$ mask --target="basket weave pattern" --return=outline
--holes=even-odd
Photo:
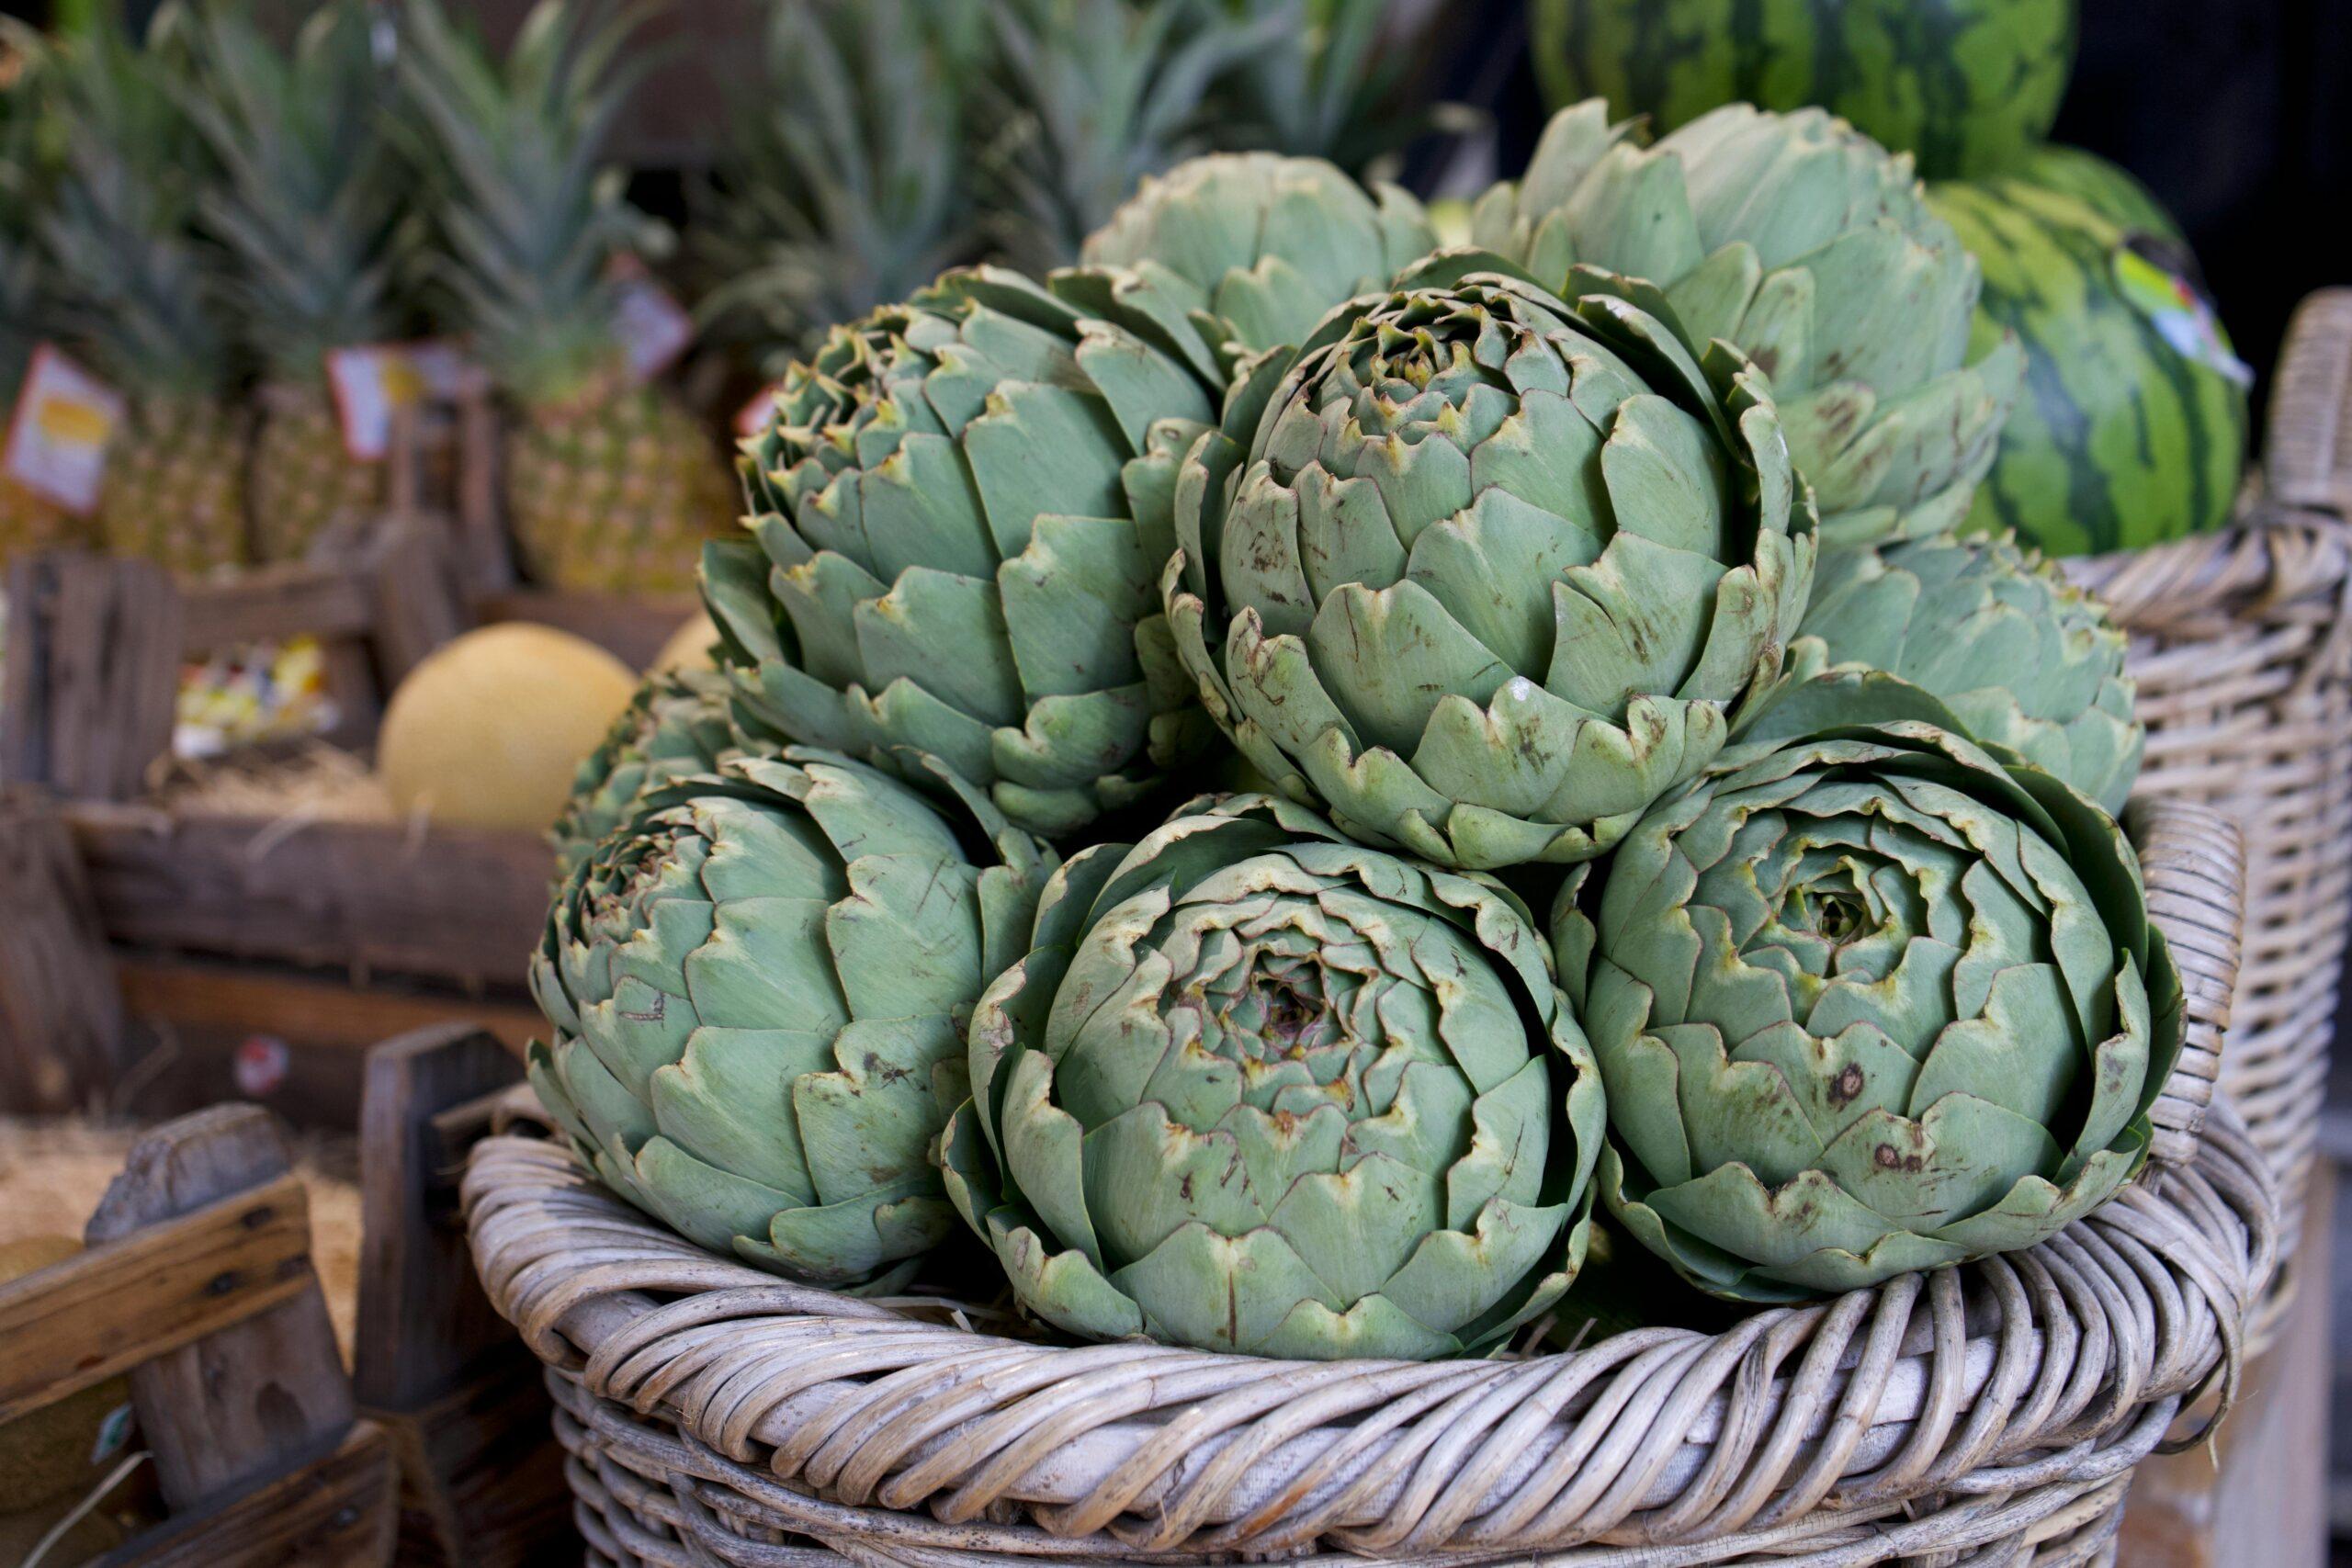
[[[2151,732],[2139,795],[2205,802],[2222,809],[2244,831],[2249,873],[2243,963],[2222,1085],[2269,1161],[2281,1190],[2285,1247],[2295,1243],[2325,1088],[2352,908],[2352,290],[2327,290],[2307,299],[2290,326],[2273,390],[2261,495],[2238,527],[2147,549],[2064,562],[2073,578],[2104,596],[2132,639],[2139,712]],[[2283,1292],[2265,1305],[2265,1333],[2284,1304]]]
[[[2055,1564],[2108,1562],[2130,1472],[2203,1389],[2233,1386],[2246,1311],[2275,1261],[2276,1198],[2264,1156],[2224,1102],[2206,1115],[2235,953],[2239,892],[2233,832],[2215,813],[2156,802],[2132,815],[2155,910],[2188,976],[2190,1045],[2158,1118],[2167,1168],[2040,1247],[1804,1306],[1758,1312],[1722,1333],[1644,1328],[1566,1353],[1519,1359],[1295,1363],[1127,1342],[1072,1348],[978,1332],[946,1303],[856,1301],[787,1282],[694,1247],[605,1192],[557,1145],[510,1135],[478,1146],[465,1183],[471,1240],[490,1295],[548,1366],[592,1562],[752,1567],[833,1562],[969,1568],[1035,1561],[1191,1562],[1250,1559],[1476,1563]]]

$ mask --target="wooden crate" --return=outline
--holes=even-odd
[[[145,1450],[166,1517],[97,1560],[102,1568],[361,1567],[390,1562],[396,1517],[392,1448],[382,1427],[360,1416],[311,1259],[307,1197],[266,1112],[252,1107],[218,1107],[162,1126],[141,1141],[89,1224],[85,1253],[0,1287],[0,1423],[28,1414],[128,1373],[137,1448]]]
[[[12,574],[8,690],[0,721],[0,773],[14,787],[0,811],[1,882],[28,921],[0,943],[0,1109],[63,1110],[97,1102],[162,1113],[242,1094],[266,1099],[298,1120],[349,1125],[358,1113],[360,1053],[372,1043],[428,1023],[478,1018],[517,1045],[535,1027],[521,985],[525,956],[541,931],[552,863],[538,835],[379,821],[314,820],[177,810],[147,792],[169,749],[176,677],[184,659],[223,645],[310,634],[326,647],[345,742],[371,740],[385,692],[465,620],[446,539],[413,519],[389,522],[337,554],[215,584],[178,586],[148,564],[67,553],[21,560]],[[91,1006],[110,974],[119,979],[125,1007]]]
[[[362,1410],[390,1436],[401,1479],[398,1562],[433,1568],[513,1568],[579,1558],[560,1450],[550,1432],[551,1405],[538,1364],[491,1305],[473,1270],[458,1200],[458,1179],[472,1145],[503,1124],[514,1104],[521,1068],[500,1039],[463,1024],[424,1029],[384,1043],[368,1054],[360,1133],[364,1227],[355,1381]]]

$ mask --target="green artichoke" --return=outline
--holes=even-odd
[[[779,759],[741,759],[641,795],[620,827],[564,883],[529,972],[533,992],[554,1027],[553,1047],[533,1044],[528,1071],[538,1096],[604,1183],[694,1240],[797,1280],[837,1287],[895,1288],[956,1223],[928,1154],[950,1111],[967,1096],[962,1031],[987,982],[1018,959],[1054,858],[952,775],[938,782],[957,805],[937,806],[890,777],[834,753],[794,750]]]
[[[1746,1302],[1792,1301],[2036,1244],[2106,1201],[2139,1168],[2150,1144],[2149,1111],[2181,1046],[2181,983],[2161,936],[2151,926],[2134,857],[2112,819],[2047,773],[1935,727],[1909,723],[1838,730],[1775,750],[1744,747],[1645,818],[1599,877],[1575,873],[1553,913],[1561,971],[1602,1068],[1612,1134],[1599,1173],[1603,1200],[1624,1228],[1700,1289]]]
[[[1245,152],[1198,156],[1144,184],[1084,245],[1084,262],[1132,268],[1200,321],[1205,333],[1251,353],[1302,341],[1330,309],[1359,293],[1384,288],[1398,271],[1438,247],[1436,238],[1419,202],[1396,186],[1380,186],[1376,200],[1340,169],[1320,159]]]
[[[1286,1358],[1430,1357],[1490,1348],[1560,1296],[1582,1258],[1589,1229],[1590,1178],[1606,1122],[1596,1068],[1525,908],[1498,885],[1365,850],[1288,802],[1246,795],[1197,801],[1136,846],[1100,845],[1072,857],[1046,889],[1030,953],[987,990],[970,1031],[971,1101],[957,1111],[941,1146],[950,1198],[1001,1260],[1024,1307],[1065,1330],[1097,1340],[1142,1334],[1168,1342]]]
[[[1322,802],[1343,830],[1451,865],[1483,868],[1585,859],[1607,850],[1660,795],[1713,760],[1747,700],[1773,687],[1812,584],[1816,518],[1796,485],[1764,377],[1721,344],[1696,356],[1650,285],[1580,272],[1573,304],[1514,277],[1475,270],[1494,258],[1436,257],[1390,294],[1358,299],[1329,318],[1296,355],[1262,359],[1230,397],[1225,427],[1189,454],[1177,492],[1181,549],[1163,578],[1172,638],[1207,707],[1252,764],[1294,799]]]
[[[729,722],[728,682],[710,671],[658,671],[648,676],[598,747],[582,761],[573,777],[571,797],[549,833],[562,873],[571,872],[617,827],[641,792],[688,775],[707,773],[736,748],[736,739]]]
[[[1820,109],[1770,115],[1739,104],[1707,113],[1645,151],[1624,141],[1598,98],[1555,115],[1521,181],[1490,189],[1474,212],[1474,238],[1556,287],[1579,262],[1657,281],[1693,342],[1726,338],[1770,374],[1792,458],[1816,493],[1826,546],[1942,531],[1960,523],[1991,462],[2023,374],[2020,351],[2006,338],[1966,364],[1980,272],[1948,224],[1928,210],[1908,156],[1894,156]]]
[[[1962,539],[1948,536],[1824,555],[1801,634],[1819,640],[1792,650],[1800,686],[1769,709],[1745,739],[1787,739],[1835,722],[1895,718],[1917,718],[2008,747],[2119,816],[2140,770],[2146,733],[2134,714],[2135,683],[2126,669],[2127,642],[2098,600],[2070,584],[2052,564],[2019,547],[2010,536]],[[1886,675],[1917,687],[1934,702],[1917,702]],[[1816,660],[1840,666],[1816,674]]]
[[[904,754],[929,754],[989,794],[1013,823],[1037,833],[1062,833],[1144,795],[1207,731],[1161,632],[1139,637],[1140,622],[1159,626],[1154,581],[1173,547],[1170,499],[1181,454],[1206,426],[1222,380],[1214,351],[1172,306],[1157,319],[1134,276],[1100,271],[1060,274],[1052,291],[1011,274],[986,269],[949,274],[917,298],[835,330],[814,358],[787,373],[768,427],[743,446],[752,543],[706,547],[703,584],[748,730],[793,743],[821,745],[896,768]]]

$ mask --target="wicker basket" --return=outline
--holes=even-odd
[[[2151,732],[2139,794],[2206,802],[2222,809],[2245,832],[2248,875],[2244,964],[2222,1083],[2279,1183],[2286,1251],[2294,1247],[2325,1086],[2352,902],[2352,290],[2328,290],[2308,298],[2291,323],[2275,385],[2262,489],[2237,527],[2145,550],[2067,561],[2072,575],[2105,596],[2132,637],[2139,709]],[[2259,1339],[2277,1320],[2293,1276],[2287,1269],[2260,1315]]]
[[[2275,1261],[2276,1195],[2263,1156],[2225,1103],[2206,1119],[2235,964],[2243,869],[2229,823],[2197,806],[2156,802],[2132,815],[2154,910],[2189,980],[2189,1046],[2161,1105],[2158,1173],[2041,1247],[1801,1307],[1758,1312],[1723,1334],[1646,1328],[1560,1355],[1444,1362],[1283,1362],[1130,1342],[1071,1348],[979,1333],[948,1303],[859,1301],[791,1284],[696,1247],[609,1195],[553,1143],[509,1135],[478,1145],[464,1186],[475,1257],[492,1298],[545,1363],[592,1563],[756,1568],[829,1562],[952,1568],[1030,1562],[1389,1561],[1430,1566],[1493,1563],[2048,1565],[2109,1562],[2131,1470],[2209,1387],[2225,1406],[2242,1352],[2242,1318]]]

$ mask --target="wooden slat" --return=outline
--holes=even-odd
[[[174,1512],[216,1507],[335,1450],[353,1428],[356,1407],[322,1291],[305,1264],[300,1290],[259,1313],[145,1361],[130,1372],[134,1412],[164,1502]],[[267,1112],[251,1105],[225,1105],[173,1121],[143,1135],[100,1201],[85,1232],[92,1247],[118,1240],[291,1175],[290,1157]]]
[[[520,1000],[463,997],[386,987],[358,987],[345,982],[232,962],[123,953],[117,957],[126,1007],[133,1017],[169,1023],[179,1033],[219,1032],[238,1039],[253,1033],[278,1037],[298,1047],[361,1052],[381,1040],[426,1026],[477,1022],[515,1053],[533,1038],[546,1035],[547,1025],[535,1008]]]
[[[695,595],[633,596],[548,589],[509,589],[477,600],[477,613],[483,622],[525,621],[550,626],[597,643],[632,668],[648,665],[670,637],[702,608]]]
[[[518,983],[545,919],[553,857],[536,834],[440,827],[418,832],[402,823],[318,822],[297,826],[261,818],[175,817],[148,808],[76,805],[67,810],[99,916],[111,940],[120,945],[430,977],[470,985]]]
[[[0,1425],[293,1299],[313,1286],[306,1194],[300,1180],[289,1175],[98,1247],[0,1287]]]
[[[357,1300],[358,1344],[354,1386],[362,1404],[394,1410],[414,1409],[448,1393],[490,1353],[517,1348],[513,1331],[491,1306],[477,1280],[453,1200],[453,1176],[466,1151],[446,1148],[432,1118],[450,1107],[471,1104],[522,1079],[522,1067],[498,1040],[479,1029],[457,1025],[423,1030],[384,1043],[368,1053],[359,1138],[364,1235]],[[486,1110],[479,1132],[489,1131]]]
[[[571,1500],[564,1474],[565,1454],[550,1431],[551,1405],[539,1364],[526,1353],[499,1359],[486,1371],[423,1409],[393,1416],[368,1412],[390,1436],[402,1472],[400,1562],[424,1568],[518,1568],[522,1565],[581,1561],[581,1545],[571,1527]]]
[[[377,618],[373,590],[364,572],[348,564],[288,563],[253,569],[223,581],[192,584],[183,589],[182,648],[187,655],[201,655],[254,641],[279,640],[307,635],[324,640],[365,637]]]
[[[124,1054],[123,1016],[111,957],[73,843],[42,791],[0,786],[0,907],[11,911],[0,927],[0,1111],[56,1114],[76,1111],[103,1100],[117,1082]]]
[[[176,1516],[92,1562],[91,1568],[380,1568],[389,1562],[395,1515],[395,1490],[391,1451],[385,1434],[371,1422],[356,1423],[334,1450],[270,1481],[202,1509]]]
[[[9,650],[5,713],[0,713],[0,775],[12,782],[43,784],[65,797],[109,800],[131,798],[144,788],[149,769],[169,750],[179,673],[183,603],[167,574],[153,563],[67,550],[23,558],[8,573]]]

